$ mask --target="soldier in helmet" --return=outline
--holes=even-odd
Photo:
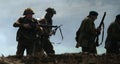
[[[43,45],[43,48],[47,55],[55,54],[55,52],[53,46],[50,41],[49,38],[51,34],[52,28],[53,27],[43,27],[43,33],[41,35],[41,41]],[[43,25],[52,25],[53,23],[53,22],[52,18],[55,13],[56,15],[56,11],[52,8],[47,8],[45,11],[47,12],[42,20],[41,18],[39,22],[39,23]]]
[[[21,17],[12,25],[15,27],[19,27],[18,32],[17,30],[17,35],[16,39],[18,42],[17,50],[16,54],[18,57],[22,57],[24,53],[25,49],[27,53],[27,55],[31,55],[33,51],[33,44],[35,43],[33,43],[36,38],[36,31],[37,33],[36,28],[37,20],[34,18],[33,17],[34,13],[32,9],[30,8],[28,8],[24,10],[23,17]]]
[[[80,47],[81,45],[82,49],[83,54],[84,53],[87,53],[90,54],[88,53],[97,54],[96,46],[95,39],[96,35],[100,32],[100,28],[97,28],[96,30],[95,25],[94,23],[97,18],[98,14],[96,11],[90,11],[88,16],[83,20],[80,27],[76,33],[76,42],[77,40],[76,48]]]
[[[109,27],[108,28],[107,33],[107,37],[105,43],[106,53],[110,54],[108,53],[113,54],[120,54],[120,13],[118,16],[117,14],[115,21],[111,23]]]

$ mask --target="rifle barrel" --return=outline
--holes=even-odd
[[[106,16],[106,12],[104,12],[104,14],[102,18],[101,22],[99,26],[100,29],[102,25],[105,17]]]
[[[52,27],[56,28],[58,26],[48,25],[44,25],[41,24],[37,26],[46,27]]]

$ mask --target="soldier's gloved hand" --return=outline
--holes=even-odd
[[[23,27],[27,28],[31,28],[32,27],[28,24],[23,24]]]
[[[54,35],[53,32],[50,32],[49,34],[50,36]]]
[[[100,35],[102,33],[99,31],[97,31],[97,35]]]
[[[98,36],[99,35],[101,34],[101,28],[97,28],[96,31]]]
[[[80,47],[80,44],[78,42],[75,47],[78,48]]]

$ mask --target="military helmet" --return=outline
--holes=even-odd
[[[95,11],[91,11],[90,10],[89,15],[98,16],[98,13]]]
[[[54,8],[50,8],[50,7],[45,10],[48,14],[49,13],[56,14],[56,10],[55,12]]]
[[[27,8],[26,10],[25,8],[23,15],[30,14],[34,14],[33,10],[31,8]]]

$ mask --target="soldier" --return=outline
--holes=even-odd
[[[24,51],[26,48],[27,55],[31,55],[33,51],[33,48],[34,42],[36,38],[36,32],[37,34],[36,28],[37,20],[34,18],[33,17],[34,13],[32,9],[30,8],[28,8],[24,10],[23,17],[21,17],[12,25],[15,27],[19,27],[19,29],[18,29],[16,38],[18,42],[17,51],[16,53],[17,57],[21,57],[20,58],[24,55]]]
[[[51,35],[52,27],[43,27],[43,34],[41,34],[41,41],[43,45],[43,48],[47,55],[55,54],[55,52],[53,48],[53,46],[50,41],[49,38]],[[53,23],[52,18],[55,13],[56,15],[56,11],[52,8],[47,8],[45,11],[47,12],[43,19],[42,19],[38,22],[43,25],[52,25]]]
[[[111,23],[109,27],[108,28],[107,33],[107,37],[105,43],[106,53],[119,54],[120,54],[120,13],[118,16],[117,14],[115,21]]]
[[[94,22],[97,18],[98,14],[96,11],[90,11],[88,16],[83,20],[80,27],[76,33],[76,39],[77,43],[76,46],[77,49],[80,45],[82,48],[82,52],[85,53],[91,53],[96,54],[97,53],[95,40],[96,34],[97,36],[100,32],[100,28],[97,28],[96,30]]]

